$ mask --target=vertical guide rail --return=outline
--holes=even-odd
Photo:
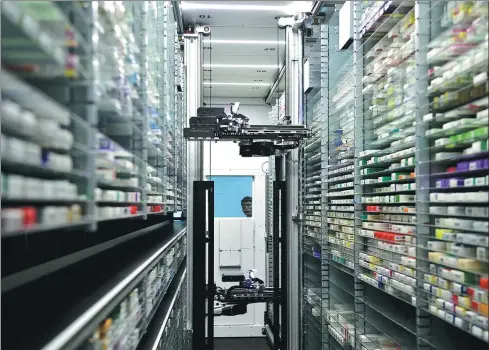
[[[187,186],[187,210],[186,217],[190,219],[187,222],[187,269],[188,273],[187,286],[187,330],[193,330],[193,296],[195,288],[193,287],[194,247],[200,247],[193,242],[193,210],[194,206],[193,187],[194,181],[201,181],[203,178],[203,147],[201,141],[195,141],[188,144],[186,148]],[[202,44],[202,33],[190,33],[184,35],[185,54],[186,86],[185,90],[187,95],[186,112],[187,124],[190,117],[197,115],[197,108],[201,106],[202,100],[202,64],[201,60]]]
[[[280,192],[280,256],[281,266],[280,279],[280,286],[281,324],[281,340],[280,344],[282,350],[287,349],[288,322],[287,301],[288,290],[287,271],[288,267],[286,263],[288,261],[287,250],[287,224],[288,220],[287,213],[287,202],[286,181],[278,181],[278,188]]]
[[[272,249],[273,259],[273,283],[274,297],[272,322],[271,326],[273,335],[273,350],[287,350],[288,317],[287,310],[287,298],[288,294],[287,281],[288,268],[287,243],[287,227],[288,223],[287,206],[286,181],[281,180],[284,173],[284,156],[277,155],[275,158],[275,180],[273,183],[273,233],[272,237],[273,245]]]
[[[287,193],[287,202],[281,201],[286,208],[285,214],[287,222],[285,228],[287,232],[283,242],[288,249],[286,259],[280,263],[286,264],[286,280],[287,286],[282,286],[287,301],[284,310],[288,315],[282,319],[288,322],[282,326],[286,334],[283,350],[295,350],[299,348],[300,338],[298,331],[300,327],[299,322],[300,304],[299,300],[301,295],[299,269],[299,224],[297,219],[299,214],[299,169],[300,165],[298,149],[293,149],[285,157],[285,185]],[[304,40],[303,25],[308,16],[304,13],[299,13],[290,19],[285,27],[286,47],[286,84],[285,95],[286,99],[285,108],[286,115],[290,116],[292,125],[304,125],[304,101],[303,78]]]
[[[197,293],[191,293],[192,302],[193,306],[191,310],[193,331],[192,334],[192,350],[203,350],[205,343],[205,317],[206,293],[202,292],[206,290],[206,258],[205,254],[206,236],[206,210],[203,204],[206,200],[206,193],[201,181],[196,181],[192,184],[193,200],[192,206],[193,212],[192,218],[193,229],[191,233],[193,244],[195,248],[192,253],[193,257],[192,272],[192,289],[200,291]]]
[[[272,240],[273,244],[272,248],[273,256],[273,284],[274,298],[272,319],[273,346],[274,350],[280,349],[279,321],[279,303],[276,301],[279,296],[279,200],[280,202],[279,193],[279,181],[275,180],[273,183],[273,227]],[[282,158],[277,156],[276,159],[276,163],[277,179],[280,167],[277,167],[277,159]]]
[[[192,293],[192,321],[193,325],[192,340],[192,350],[213,350],[214,346],[213,340],[214,336],[213,328],[214,326],[214,321],[213,317],[214,313],[213,307],[214,293],[213,289],[214,283],[214,185],[212,181],[193,181],[193,192],[194,200],[192,205],[193,209],[192,223],[194,228],[192,232],[194,246],[193,255],[194,262],[192,268],[193,288],[199,291],[207,291],[205,292]],[[206,313],[207,315],[207,347],[206,344]]]
[[[207,234],[207,259],[208,263],[207,268],[207,304],[208,308],[207,313],[207,319],[208,345],[207,350],[214,350],[214,181],[206,181],[207,197],[207,223],[208,227]]]

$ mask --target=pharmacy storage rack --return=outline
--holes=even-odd
[[[316,28],[318,39],[305,54],[311,65],[320,61],[320,69],[311,69],[311,90],[305,94],[308,123],[315,131],[314,137],[303,147],[302,174],[302,288],[302,349],[486,349],[488,345],[488,98],[488,3],[481,1],[356,1],[332,6],[325,1]],[[344,18],[351,18],[353,27],[351,41],[338,42]]]
[[[184,222],[173,222],[172,212],[185,208],[185,161],[181,130],[185,98],[182,56],[178,34],[183,31],[178,3],[149,1],[86,1],[68,2],[46,1],[1,1],[1,95],[2,137],[1,142],[2,198],[2,347],[14,349],[90,349],[122,347],[128,349],[182,349],[185,289],[186,230]]]
[[[303,292],[302,301],[302,313],[301,317],[304,333],[302,341],[302,347],[321,348],[321,305],[322,301],[321,294],[321,270],[328,267],[327,259],[321,259],[322,253],[321,248],[322,204],[321,200],[323,163],[324,152],[321,152],[321,147],[324,118],[324,88],[321,84],[321,68],[326,62],[327,55],[324,34],[320,25],[317,21],[312,30],[312,34],[305,43],[305,53],[306,63],[309,67],[309,88],[305,96],[305,112],[307,125],[311,127],[312,137],[305,143],[301,153],[302,166],[301,179],[301,209],[302,213],[301,234],[302,288]],[[329,7],[324,7],[316,18],[321,22],[325,22],[326,11]]]

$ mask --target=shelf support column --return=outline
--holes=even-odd
[[[329,332],[323,332],[328,326],[325,316],[324,310],[330,310],[330,282],[329,284],[330,275],[328,229],[328,224],[327,220],[329,208],[328,207],[328,183],[321,180],[321,236],[320,240],[321,246],[321,308],[322,338],[322,345],[323,349],[330,349],[329,345],[330,341]],[[321,179],[326,179],[328,175],[329,155],[329,96],[329,53],[330,48],[329,43],[329,24],[327,23],[320,26],[321,30],[321,34],[320,38],[321,42],[321,77],[320,81],[322,113],[321,114],[321,163]]]
[[[73,15],[75,27],[79,21],[87,21],[87,26],[80,23],[80,27],[83,28],[82,35],[87,40],[88,46],[88,54],[81,58],[82,65],[86,67],[88,78],[85,83],[80,86],[74,85],[70,86],[72,102],[72,107],[75,112],[86,120],[89,126],[84,132],[83,139],[86,140],[86,145],[89,150],[93,150],[98,149],[97,140],[98,125],[99,121],[97,103],[98,96],[95,92],[95,82],[100,79],[100,73],[99,66],[95,65],[94,63],[98,54],[98,40],[94,40],[94,35],[96,31],[95,24],[98,20],[98,2],[92,2],[87,8],[87,18],[82,20]],[[97,228],[96,203],[94,196],[89,196],[88,200],[85,207],[85,213],[90,219],[89,231],[94,232]],[[85,168],[89,174],[96,174],[96,169],[95,156],[93,152],[89,152],[86,158]],[[97,186],[97,180],[96,176],[90,176],[84,183],[84,192],[90,194],[94,193]]]
[[[425,189],[430,188],[430,166],[429,143],[426,137],[426,126],[423,122],[423,116],[429,113],[429,101],[427,92],[428,84],[428,79],[427,74],[428,70],[427,57],[428,46],[430,38],[430,20],[427,15],[430,11],[431,6],[429,2],[421,1],[416,1],[415,6],[415,58],[416,66],[415,70],[416,84],[416,108],[415,113],[416,127],[415,152],[416,165],[415,169],[416,179],[416,229],[417,239],[416,258],[417,277],[416,300],[416,322],[417,344],[417,349],[426,349],[431,348],[419,338],[429,336],[431,332],[431,322],[429,313],[425,311],[429,308],[426,296],[422,293],[424,280],[420,273],[420,269],[429,270],[427,251],[421,248],[427,245],[430,229],[424,224],[429,222],[429,191]]]
[[[187,292],[187,328],[190,332],[193,328],[192,312],[193,308],[192,302],[193,298],[193,234],[194,228],[192,222],[194,214],[193,207],[194,198],[193,187],[194,181],[203,181],[203,141],[187,142],[187,211],[186,215],[187,219]],[[190,118],[197,115],[197,110],[202,104],[203,97],[202,82],[203,76],[202,71],[203,67],[202,56],[202,39],[204,32],[203,28],[197,27],[193,32],[184,34],[184,44],[185,58],[184,65],[186,73],[186,92],[187,96],[186,113],[186,126],[188,127]],[[197,293],[201,293],[200,289]]]
[[[140,95],[142,108],[142,117],[141,132],[135,131],[136,133],[140,133],[140,144],[135,147],[140,147],[141,151],[138,155],[142,160],[142,164],[138,165],[145,168],[148,163],[148,139],[147,135],[148,131],[148,62],[148,36],[147,32],[148,20],[148,2],[143,2],[145,3],[138,4],[141,18],[137,19],[139,23],[138,29],[139,44],[141,51],[141,73],[141,83]],[[147,171],[141,171],[141,187],[145,189],[147,182]],[[147,199],[147,194],[146,190],[142,190],[141,202],[146,203]],[[147,220],[148,210],[147,205],[144,205],[143,210],[144,215],[143,218]]]
[[[355,223],[354,265],[355,271],[354,284],[355,337],[355,344],[359,336],[366,333],[366,326],[364,315],[366,311],[363,299],[365,292],[365,283],[358,277],[361,272],[358,262],[359,260],[359,254],[362,250],[365,239],[358,234],[359,228],[361,228],[362,222],[361,216],[363,213],[362,196],[363,188],[361,181],[361,173],[357,163],[359,154],[365,147],[365,135],[368,139],[370,136],[367,130],[372,128],[366,124],[367,119],[364,114],[363,91],[364,45],[360,25],[362,10],[360,3],[355,2],[353,6],[354,29],[353,54],[353,61],[354,77],[353,81],[354,87],[354,158],[355,165],[354,172],[354,194]]]

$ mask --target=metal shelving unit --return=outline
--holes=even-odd
[[[353,43],[348,49],[338,50],[339,6],[323,25],[327,44],[323,49],[326,62],[321,67],[321,74],[328,89],[321,108],[312,112],[309,120],[323,117],[321,193],[323,221],[318,239],[324,250],[320,256],[322,296],[313,293],[323,305],[322,316],[325,327],[317,328],[316,338],[322,340],[322,348],[430,349],[487,348],[488,286],[487,154],[488,62],[487,35],[488,3],[473,1],[364,1],[353,4],[354,32]],[[308,165],[319,152],[304,155],[303,189],[308,191]],[[318,344],[308,345],[309,316],[303,318],[304,348],[318,348]],[[304,258],[303,280],[308,282],[308,262]],[[303,230],[304,249],[308,249],[307,231]],[[311,299],[310,290],[304,290],[304,298]],[[304,219],[309,214],[304,205]]]
[[[87,349],[96,349],[101,345],[109,348],[121,345],[129,349],[146,348],[152,342],[152,347],[157,346],[161,339],[148,339],[142,342],[153,320],[159,321],[156,316],[162,303],[165,298],[178,300],[182,291],[181,286],[185,276],[186,236],[181,233],[161,248],[162,252],[157,260],[151,262],[151,267],[137,285],[120,304],[108,313],[90,338],[80,348]],[[167,321],[164,325],[164,331],[175,333],[182,339],[183,331],[178,323],[173,326]],[[178,318],[182,318],[185,311],[182,305],[172,303],[169,309],[165,308],[168,313],[176,313]],[[167,347],[163,345],[162,349],[183,349],[182,343],[179,347]],[[180,288],[170,288],[176,283]],[[174,281],[175,276],[179,277]]]
[[[61,271],[78,267],[84,277],[97,263],[103,269],[112,264],[112,258],[122,251],[136,260],[153,249],[151,242],[158,245],[165,236],[154,237],[154,231],[165,234],[171,213],[186,208],[185,144],[183,134],[185,94],[182,55],[171,1],[2,1],[1,6],[1,93],[0,106],[2,118],[2,244],[7,250],[2,278],[6,283],[1,296],[17,301],[27,287],[33,290],[32,305],[40,293],[53,287]],[[165,299],[185,293],[180,289],[170,287],[176,273],[180,282],[185,275],[182,263],[186,253],[186,234],[184,230],[174,234],[174,240],[155,256],[146,257],[150,263],[136,269],[127,277],[132,290],[118,290],[111,301],[87,291],[75,312],[71,301],[60,300],[56,307],[73,313],[64,322],[84,308],[88,298],[96,298],[94,305],[88,305],[87,312],[106,302],[96,315],[82,325],[85,336],[60,332],[46,348],[57,349],[60,341],[73,347],[89,341],[87,334],[97,328],[103,316],[114,320],[111,344],[124,343],[126,349],[135,349]],[[116,281],[122,271],[135,261],[130,261],[113,270],[114,274],[96,285],[96,294],[105,289],[108,282]],[[43,337],[33,336],[32,344],[44,345],[62,323],[58,321]],[[149,246],[148,251],[138,253],[127,249],[130,239]],[[168,322],[166,331],[183,337],[183,329],[178,323]],[[177,318],[185,317],[181,302],[174,302],[170,308],[181,308]],[[127,318],[124,329],[116,322],[125,311]],[[38,283],[42,277],[47,282],[44,287]],[[19,320],[10,313],[13,324]]]
[[[92,231],[97,230],[97,221],[134,215],[145,219],[150,215],[174,211],[177,196],[179,209],[184,205],[185,189],[181,188],[184,163],[181,129],[183,123],[182,106],[185,96],[181,85],[182,62],[171,2],[93,2],[59,3],[50,1],[34,2],[2,2],[2,151],[3,202],[2,216],[6,218],[5,233],[25,232],[28,224],[28,232],[35,232],[35,225],[44,226],[52,201],[59,201],[68,212],[65,219],[59,219],[61,226],[76,224]],[[39,201],[29,214],[10,205],[11,201],[27,205],[36,198],[47,198],[46,205]],[[24,223],[14,218],[30,216]]]
[[[175,291],[171,294],[173,298],[166,300],[162,321],[158,330],[156,338],[150,343],[147,344],[152,346],[144,347],[154,349],[156,344],[156,349],[185,349],[185,338],[181,336],[185,331],[184,329],[186,317],[185,313],[186,311],[185,305],[186,301],[186,271],[183,271],[179,276],[178,284],[174,286]]]

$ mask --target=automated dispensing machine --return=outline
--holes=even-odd
[[[310,14],[300,13],[294,16],[280,19],[278,25],[286,30],[286,117],[276,125],[250,125],[248,117],[238,113],[239,103],[232,103],[225,108],[202,107],[202,71],[201,52],[202,36],[210,33],[210,27],[195,27],[184,35],[188,124],[184,131],[184,137],[187,141],[187,250],[188,297],[187,327],[192,350],[214,349],[214,317],[224,315],[231,316],[247,313],[247,304],[266,303],[273,306],[271,314],[265,311],[264,332],[270,332],[274,350],[297,350],[299,340],[298,325],[299,306],[298,273],[297,269],[299,256],[297,212],[298,200],[298,149],[301,141],[311,135],[303,120],[303,33],[312,23]],[[266,286],[264,281],[256,277],[256,269],[241,274],[221,276],[221,282],[237,282],[234,286],[226,289],[219,287],[214,275],[214,182],[203,180],[203,141],[228,142],[238,142],[241,157],[262,157],[275,156],[275,169],[273,189],[273,229],[271,251],[273,258],[273,281]]]

